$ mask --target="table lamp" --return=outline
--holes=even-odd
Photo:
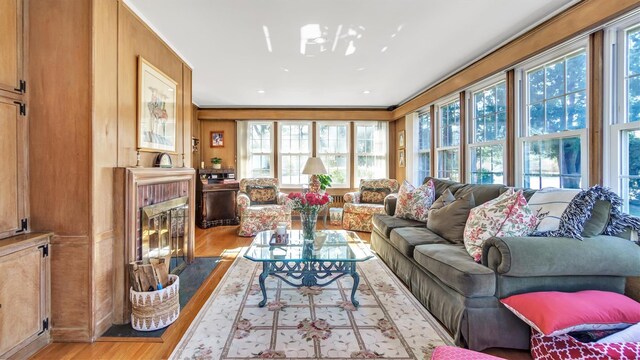
[[[320,174],[327,174],[327,171],[321,159],[317,157],[309,157],[306,162],[301,174],[311,175],[309,181],[309,191],[318,193],[320,189],[320,182],[317,175]]]

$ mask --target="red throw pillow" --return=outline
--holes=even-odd
[[[591,290],[572,293],[549,291],[551,292],[535,292],[511,296],[500,300],[504,305],[522,320],[539,332],[550,337],[574,331],[615,329],[628,327],[630,325],[640,322],[640,303],[623,295],[611,292]]]

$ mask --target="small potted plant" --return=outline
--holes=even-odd
[[[331,187],[332,179],[330,175],[321,174],[317,175],[317,176],[320,183],[320,193],[323,194],[326,192],[327,188]]]
[[[211,158],[211,161],[213,169],[221,169],[221,167],[222,159],[218,157],[215,157]]]

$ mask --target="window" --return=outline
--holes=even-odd
[[[611,35],[611,47],[617,51],[611,54],[612,58],[609,64],[615,71],[611,80],[612,85],[617,91],[611,93],[612,121],[610,129],[611,143],[611,167],[610,185],[623,199],[623,211],[640,217],[640,26],[637,15],[629,20],[613,26],[610,30]]]
[[[308,176],[301,173],[304,166],[307,160],[311,155],[311,143],[310,136],[311,128],[310,123],[303,123],[281,122],[279,126],[279,166],[280,182],[282,187],[292,186],[296,187],[308,183]]]
[[[317,154],[322,160],[329,174],[332,178],[332,187],[337,188],[350,188],[350,170],[349,129],[349,123],[317,123]]]
[[[484,184],[504,184],[504,166],[506,134],[506,82],[502,81],[472,92],[471,99],[473,110],[471,114],[471,140],[469,145],[470,157],[470,182]]]
[[[586,133],[587,117],[586,96],[587,74],[587,57],[586,48],[582,47],[548,61],[524,68],[522,74],[524,97],[522,126],[519,148],[521,152],[521,182],[524,187],[537,188],[552,187],[579,188],[585,183],[587,167],[587,146]]]
[[[428,110],[427,112],[418,113],[418,136],[417,151],[418,173],[418,180],[420,184],[427,176],[431,176],[431,114]]]
[[[456,181],[460,181],[459,166],[460,127],[460,101],[456,100],[439,106],[438,117],[439,117],[438,126],[438,131],[439,137],[438,142],[438,146],[436,150],[437,156],[437,177],[442,178],[447,178]]]
[[[386,122],[369,122],[365,123],[355,123],[356,138],[355,179],[355,186],[358,187],[360,179],[384,178],[388,177],[387,148],[388,130]]]
[[[249,168],[248,173],[250,177],[273,177],[273,172],[272,164],[273,155],[272,150],[273,146],[272,129],[272,123],[261,123],[251,122],[248,126],[248,141],[249,145],[248,158]]]

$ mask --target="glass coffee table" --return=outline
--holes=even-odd
[[[297,287],[326,286],[346,275],[351,275],[353,282],[351,293],[351,301],[354,306],[358,306],[359,302],[354,298],[359,281],[356,264],[372,258],[373,254],[355,232],[340,230],[327,230],[317,232],[321,234],[326,234],[326,239],[322,245],[304,241],[300,230],[288,230],[289,240],[287,244],[281,245],[270,245],[271,237],[274,231],[265,231],[258,233],[244,257],[250,260],[263,263],[263,270],[259,277],[259,284],[264,299],[259,303],[260,308],[266,305],[267,299],[265,281],[268,276],[272,275],[292,286]]]

